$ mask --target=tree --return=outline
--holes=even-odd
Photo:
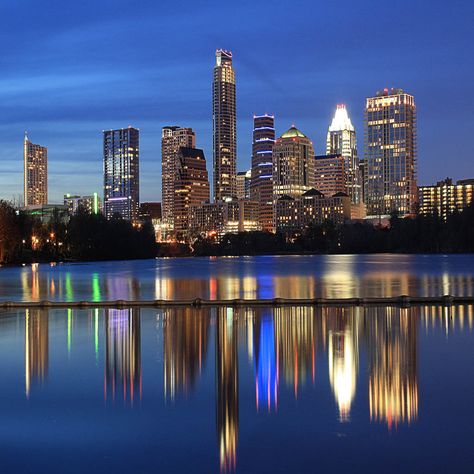
[[[8,203],[6,201],[0,200],[0,262],[8,262],[12,260],[20,242],[20,234],[18,222],[18,217],[14,208]]]

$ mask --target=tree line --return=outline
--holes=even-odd
[[[370,253],[469,253],[474,252],[474,203],[462,211],[449,215],[446,220],[437,215],[421,216],[411,219],[401,218],[395,214],[391,216],[389,226],[374,225],[370,223],[348,223],[340,226],[328,221],[320,225],[311,226],[295,234],[287,235],[259,232],[247,232],[236,234],[227,234],[219,242],[209,238],[198,238],[192,245],[193,255],[246,255],[267,254],[342,253],[347,254]]]
[[[199,237],[190,245],[175,243],[156,244],[153,226],[149,221],[137,227],[115,215],[110,221],[101,214],[91,214],[80,210],[67,221],[58,212],[54,213],[49,223],[43,224],[40,220],[20,211],[16,211],[9,203],[0,200],[0,263],[24,263],[36,261],[137,259],[167,256],[203,256],[324,253],[467,253],[474,252],[474,203],[462,211],[449,215],[446,220],[437,215],[421,216],[411,219],[404,219],[395,215],[391,216],[390,225],[385,227],[364,223],[348,223],[340,226],[328,221],[320,225],[314,225],[292,235],[264,232],[245,232],[224,235],[221,239]]]
[[[21,211],[16,211],[8,202],[0,201],[0,263],[23,263],[43,261],[58,261],[71,260],[75,261],[98,260],[154,258],[156,254],[156,246],[153,227],[150,222],[137,227],[116,215],[109,221],[101,214],[90,214],[81,209],[67,220],[59,211],[54,211],[49,223],[42,223],[40,219]]]

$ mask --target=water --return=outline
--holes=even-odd
[[[0,410],[0,461],[2,472],[97,473],[213,472],[266,473],[359,472],[473,472],[474,396],[474,307],[462,306],[452,309],[436,307],[398,308],[301,308],[130,310],[37,310],[0,312],[0,384],[2,391]]]
[[[447,308],[433,306],[406,308],[205,308],[109,310],[0,310],[0,461],[1,473],[120,473],[191,472],[195,473],[430,472],[474,472],[474,407],[474,306]],[[474,255],[365,255],[359,256],[332,256],[166,259],[145,261],[0,267],[0,300],[55,300],[59,301],[131,299],[232,298],[392,296],[403,294],[434,296],[445,294],[474,296]]]
[[[323,297],[330,298],[396,296],[407,294],[414,296],[437,296],[447,294],[458,296],[474,296],[474,255],[388,255],[276,256],[244,257],[236,258],[193,258],[49,265],[47,264],[0,268],[0,300],[39,300],[46,299],[64,301],[91,300],[96,301],[122,299],[183,299],[200,297],[205,299],[258,298],[286,297],[291,298],[306,298]]]

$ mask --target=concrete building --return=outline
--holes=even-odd
[[[246,171],[242,171],[237,173],[237,193],[236,195],[237,199],[250,199],[250,195],[251,173],[251,169]]]
[[[69,214],[72,215],[76,214],[79,210],[91,214],[99,214],[102,210],[102,203],[100,198],[97,193],[93,193],[93,195],[84,196],[76,195],[64,194],[64,205],[68,206]]]
[[[202,204],[210,199],[209,181],[205,158],[203,150],[194,148],[180,147],[177,159],[174,190],[174,232],[178,240],[186,240],[189,236],[190,227],[189,222],[190,207]]]
[[[346,220],[351,218],[351,206],[350,197],[344,193],[338,193],[331,197],[326,197],[314,188],[297,197],[281,196],[275,203],[275,227],[276,231],[289,235],[297,233],[311,225],[319,225],[328,220],[338,224],[343,224]]]
[[[429,186],[419,186],[419,214],[424,215],[437,214],[445,219],[451,214],[457,211],[461,211],[473,202],[474,188],[474,179],[459,180],[455,185],[450,177],[444,180],[439,182],[435,185]]]
[[[292,197],[296,197],[300,196],[305,192],[315,187],[314,162],[314,152],[312,142],[299,130],[293,126],[278,139],[277,139],[273,147],[273,190],[274,200],[286,195]]]
[[[329,197],[339,192],[348,193],[346,178],[347,180],[346,165],[345,158],[340,154],[334,154],[332,155],[321,155],[315,156],[315,188],[327,197]]]
[[[33,143],[29,141],[27,133],[25,131],[24,144],[24,206],[33,206],[46,205],[48,202],[48,152],[47,148]]]
[[[164,126],[162,130],[161,153],[162,151],[162,218],[164,222],[172,226],[174,221],[174,205],[176,168],[178,159],[178,154],[180,147],[195,148],[195,133],[192,128],[185,128],[178,126]]]

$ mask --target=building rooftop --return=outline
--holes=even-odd
[[[329,128],[329,132],[343,131],[344,130],[355,131],[354,127],[351,122],[345,104],[338,104],[336,110],[334,117]]]
[[[289,130],[282,134],[281,138],[293,138],[298,137],[303,138],[307,138],[306,135],[305,135],[293,125]]]
[[[324,194],[314,188],[313,188],[303,193],[302,197],[311,197],[313,196],[324,197]]]

